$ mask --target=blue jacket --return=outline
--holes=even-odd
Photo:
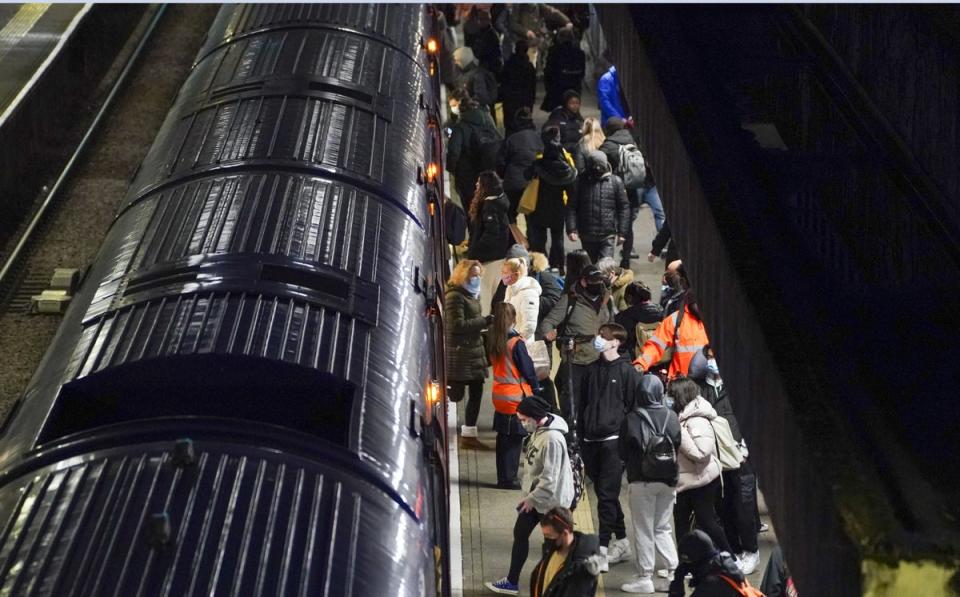
[[[608,72],[601,76],[598,82],[597,90],[599,106],[601,111],[601,125],[605,125],[609,118],[616,116],[626,119],[628,115],[621,102],[620,95],[620,84],[618,75],[615,67],[611,67]]]

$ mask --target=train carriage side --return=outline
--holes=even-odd
[[[233,5],[223,7],[150,152],[134,178],[128,197],[45,359],[0,435],[0,591],[28,587],[40,594],[100,594],[104,586],[119,594],[431,594],[448,590],[439,564],[446,544],[446,498],[441,321],[437,298],[444,260],[440,221],[438,87],[426,41],[433,36],[431,12],[419,5]]]

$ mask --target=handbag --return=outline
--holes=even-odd
[[[538,380],[543,380],[549,377],[551,370],[551,362],[548,348],[545,341],[541,340],[531,342],[527,342],[527,350],[533,362]]]
[[[538,201],[540,184],[538,177],[534,177],[526,186],[522,195],[518,206],[518,210],[521,214],[528,215],[536,211]]]

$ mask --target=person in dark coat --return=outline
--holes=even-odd
[[[499,135],[490,114],[481,108],[473,98],[464,97],[459,104],[460,116],[453,129],[447,148],[446,161],[446,168],[454,177],[454,185],[460,197],[461,205],[468,205],[474,195],[477,180],[482,167],[482,161],[480,137],[483,133],[479,129],[486,129],[486,134]]]
[[[503,61],[499,36],[494,28],[491,14],[488,10],[474,6],[463,25],[465,45],[471,48],[480,65],[497,76],[503,67]]]
[[[517,210],[521,197],[529,181],[526,175],[532,172],[532,167],[537,158],[537,154],[543,151],[543,143],[540,135],[536,130],[530,109],[522,106],[515,115],[516,132],[507,137],[500,149],[497,159],[497,171],[503,178],[503,188],[510,202],[510,223],[515,224],[517,220]]]
[[[671,575],[678,565],[678,558],[673,536],[672,521],[673,505],[676,499],[676,486],[678,479],[678,470],[675,463],[664,463],[664,470],[659,472],[650,471],[649,462],[645,473],[645,454],[648,445],[656,445],[659,433],[671,443],[674,455],[681,442],[681,427],[676,413],[662,404],[664,386],[657,376],[648,374],[643,376],[634,395],[634,402],[629,406],[620,430],[619,453],[625,464],[629,488],[629,499],[636,551],[637,577],[621,587],[622,591],[630,593],[666,592],[670,580],[654,577],[658,557]]]
[[[471,97],[477,101],[493,117],[493,107],[499,95],[499,84],[495,74],[483,66],[476,58],[471,48],[464,46],[456,49],[453,54],[455,64],[460,74],[459,86],[464,87]]]
[[[691,574],[690,586],[694,588],[692,597],[740,597],[743,593],[732,587],[724,577],[738,585],[743,585],[748,582],[733,557],[728,553],[717,550],[710,536],[701,530],[697,529],[681,537],[678,542],[678,550],[681,564],[676,571],[668,593],[668,597],[683,597],[685,593],[684,583],[686,574]]]
[[[492,171],[486,171],[479,174],[475,192],[468,211],[470,234],[467,258],[483,262],[484,271],[482,276],[480,297],[483,315],[489,314],[493,296],[500,281],[500,270],[512,240],[508,218],[509,201],[503,192],[499,177]]]
[[[551,238],[549,257],[551,266],[560,269],[564,268],[564,233],[565,209],[564,193],[569,197],[574,193],[577,174],[575,167],[569,161],[560,143],[560,133],[558,127],[546,127],[540,136],[544,146],[543,156],[535,161],[532,168],[531,177],[535,175],[540,179],[538,200],[536,210],[526,217],[530,250],[546,253],[547,231],[549,230]]]
[[[570,240],[575,242],[579,239],[595,263],[602,257],[612,257],[616,245],[622,243],[629,227],[630,207],[622,180],[611,172],[605,155],[598,151],[588,151],[585,156],[585,174],[579,178],[577,191],[567,206],[566,227]]]
[[[757,490],[756,476],[751,467],[749,459],[745,458],[738,469],[722,471],[724,489],[717,509],[732,550],[738,556],[744,574],[751,574],[759,565],[758,529],[756,524]],[[699,385],[700,393],[729,424],[734,440],[739,443],[744,454],[748,453],[727,389],[723,383],[712,347],[708,344],[692,358],[687,376]]]
[[[520,125],[515,118],[518,110],[525,107],[531,111],[530,121],[532,125],[532,112],[535,100],[536,90],[536,69],[529,59],[527,40],[516,41],[514,54],[506,61],[500,73],[500,88],[506,132],[508,136],[520,129]]]
[[[573,531],[573,517],[568,509],[559,507],[548,511],[541,522],[541,529],[544,536],[543,554],[541,559],[534,569],[531,576],[531,597],[593,597],[597,590],[601,559],[598,553],[597,536]]]
[[[477,422],[482,399],[484,381],[488,374],[488,367],[482,332],[489,325],[491,318],[482,316],[479,298],[483,267],[477,260],[463,260],[458,263],[451,274],[445,291],[445,350],[448,394],[452,402],[460,402],[464,397],[465,392],[469,391],[464,424],[461,428],[461,445],[466,448],[487,449],[478,439]]]
[[[581,98],[577,91],[568,88],[561,96],[562,104],[551,111],[547,122],[544,126],[544,130],[549,127],[554,126],[560,129],[562,146],[569,152],[573,152],[582,135],[582,129],[584,121],[580,113]]]
[[[594,263],[587,252],[583,248],[573,250],[566,255],[566,270],[561,269],[561,275],[564,275],[564,291],[569,294],[575,292],[582,272],[588,266]]]
[[[544,73],[544,84],[546,93],[540,108],[546,112],[551,112],[555,109],[562,106],[564,102],[564,91],[571,90],[580,95],[582,88],[582,83],[585,73],[585,54],[578,46],[575,34],[572,30],[564,29],[557,32],[556,44],[552,46],[548,53]]]
[[[676,244],[672,242],[672,234],[668,222],[664,221],[663,225],[653,240],[647,258],[648,262],[654,262],[656,258],[663,255],[665,262],[669,263],[679,259],[679,254],[676,248]]]
[[[651,301],[651,291],[642,281],[636,281],[629,284],[624,292],[624,299],[629,306],[615,315],[615,322],[627,330],[628,337],[623,347],[623,351],[635,357],[639,356],[638,349],[642,345],[637,336],[637,327],[639,323],[651,333],[663,319],[663,310]]]

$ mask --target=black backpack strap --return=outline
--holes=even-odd
[[[564,319],[561,322],[557,327],[558,335],[565,335],[566,328],[572,315],[572,313],[576,306],[578,297],[575,292],[570,292],[568,300],[568,304]]]

